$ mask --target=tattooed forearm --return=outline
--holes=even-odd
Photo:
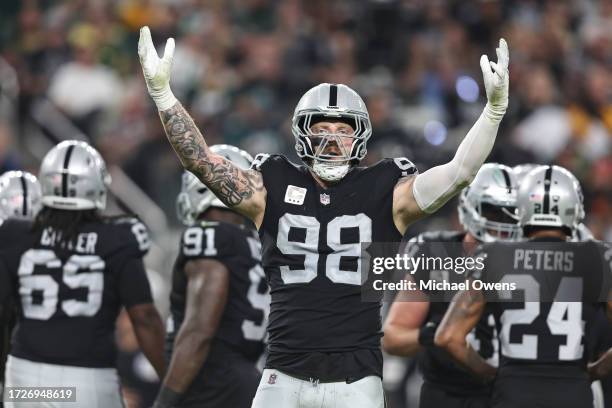
[[[263,191],[263,182],[260,174],[254,171],[244,170],[234,165],[228,160],[211,152],[197,127],[190,116],[178,101],[172,108],[159,112],[168,139],[179,157],[184,167],[195,175],[214,192],[217,197],[230,207],[236,206],[249,199],[258,191]]]

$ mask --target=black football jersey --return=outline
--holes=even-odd
[[[484,269],[473,272],[473,278],[489,283],[516,284],[516,290],[484,291],[495,319],[500,341],[500,375],[506,373],[516,373],[521,375],[580,376],[584,374],[588,353],[585,336],[603,303],[597,302],[606,299],[609,286],[610,268],[603,255],[606,250],[601,243],[592,241],[581,243],[537,239],[518,243],[496,243],[483,245],[477,256],[484,256]]]
[[[361,242],[400,242],[401,235],[394,225],[392,214],[393,190],[399,178],[417,173],[414,165],[406,158],[386,159],[368,168],[358,167],[352,169],[341,181],[329,188],[321,188],[305,166],[296,165],[279,155],[258,155],[252,166],[261,172],[267,193],[265,213],[259,232],[262,243],[262,261],[271,290],[271,304],[269,328],[269,355],[266,366],[297,376],[332,381],[351,380],[368,375],[381,375],[382,357],[380,349],[381,327],[381,302],[364,302],[361,298]]]
[[[86,367],[114,367],[116,358],[115,340],[115,321],[122,306],[128,307],[153,301],[142,258],[151,245],[146,227],[136,219],[127,217],[106,219],[81,225],[75,239],[66,245],[62,242],[57,231],[47,228],[42,231],[33,231],[31,222],[11,220],[4,223],[0,229],[0,240],[11,240],[13,244],[0,253],[0,257],[10,274],[17,306],[17,325],[13,333],[10,354],[16,357],[43,363]]]
[[[185,264],[191,260],[210,259],[218,261],[225,265],[230,274],[227,302],[208,358],[215,358],[216,343],[223,342],[224,346],[237,351],[246,358],[253,361],[257,360],[263,352],[270,298],[264,272],[260,262],[261,256],[261,245],[255,231],[243,226],[222,222],[203,221],[186,229],[182,236],[178,258],[175,263],[172,280],[171,305],[171,320],[169,321],[166,348],[170,353],[176,336],[184,319],[188,279],[184,272]]]
[[[434,346],[425,348],[418,356],[419,365],[425,380],[448,392],[460,395],[486,394],[490,393],[490,387],[484,385],[470,373],[459,365],[454,360],[444,349]],[[405,250],[413,257],[421,257],[454,258],[467,256],[462,245],[466,232],[452,231],[433,231],[423,233],[411,239],[407,235],[404,239],[408,241]],[[497,353],[495,340],[494,320],[488,309],[483,315],[477,325],[467,337],[468,343],[486,360],[492,364],[497,365]],[[424,290],[430,298],[429,310],[425,322],[433,322],[440,324],[449,306],[449,302],[441,300],[452,298],[452,293],[446,293],[438,298],[438,294],[431,290]],[[465,281],[465,275],[459,274],[451,270],[430,270],[421,268],[412,276],[416,282],[431,280],[453,282],[459,283]]]

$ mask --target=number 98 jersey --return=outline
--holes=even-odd
[[[386,159],[369,168],[355,167],[338,184],[326,189],[320,187],[305,166],[296,166],[281,155],[258,155],[252,167],[261,172],[267,193],[265,213],[259,232],[262,243],[262,261],[271,289],[271,304],[269,328],[269,355],[266,368],[277,369],[296,376],[317,378],[323,381],[353,380],[370,375],[382,375],[382,356],[380,351],[381,319],[379,302],[363,302],[361,298],[361,243],[400,241],[401,235],[394,225],[392,214],[393,190],[399,178],[416,174],[416,167],[407,159]]]
[[[80,227],[75,238],[67,245],[61,242],[59,234],[50,227],[40,231],[33,231],[31,222],[12,220],[6,221],[0,229],[0,240],[5,243],[0,254],[0,260],[9,273],[12,289],[18,308],[18,322],[13,335],[10,354],[16,357],[42,363],[97,368],[114,367],[116,361],[115,336],[115,321],[122,306],[128,307],[152,302],[151,291],[142,260],[151,245],[146,227],[135,218],[112,218],[86,223]]]

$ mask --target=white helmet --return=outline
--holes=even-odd
[[[4,220],[8,218],[14,218],[30,220],[34,218],[40,209],[42,196],[40,184],[35,176],[30,173],[21,171],[9,171],[0,176],[0,220]]]
[[[519,189],[517,201],[519,224],[522,228],[529,227],[548,227],[565,228],[571,237],[578,225],[584,217],[583,196],[579,182],[572,173],[560,166],[542,166],[531,171],[525,178]]]
[[[351,166],[357,164],[366,154],[366,144],[372,133],[372,128],[367,109],[361,97],[351,88],[342,84],[336,84],[322,83],[310,89],[302,96],[295,109],[292,121],[292,132],[296,141],[295,147],[297,154],[314,173],[322,179],[328,181],[337,181],[343,178],[348,172]],[[311,126],[322,119],[339,120],[350,124],[354,130],[353,134],[325,133],[312,134]],[[327,145],[335,145],[339,148],[341,154],[333,154],[325,153]],[[352,140],[350,150],[346,148],[342,140],[349,136]]]
[[[213,192],[196,177],[192,173],[185,171],[182,176],[182,180],[181,191],[177,197],[176,204],[177,216],[184,225],[192,225],[197,219],[199,215],[211,207],[224,208],[228,208],[222,201],[215,196]],[[210,150],[214,153],[222,156],[229,160],[234,164],[243,169],[249,169],[253,160],[252,156],[245,151],[233,146],[225,144],[216,145],[210,146]]]
[[[72,140],[62,142],[51,149],[43,159],[40,169],[39,176],[43,197],[43,205],[51,208],[67,210],[78,210],[97,209],[102,210],[106,207],[107,189],[110,184],[111,180],[104,161],[98,151],[88,144],[81,141]]]
[[[517,184],[513,171],[509,166],[493,163],[487,163],[482,166],[471,184],[460,193],[458,210],[460,222],[464,228],[482,242],[505,241],[517,240],[520,235],[520,230],[516,222],[516,206]]]
[[[527,174],[533,170],[543,165],[531,163],[526,163],[524,164],[517,165],[512,168],[514,172],[518,185],[522,185],[521,184]]]

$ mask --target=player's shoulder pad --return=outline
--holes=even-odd
[[[119,229],[121,238],[126,246],[135,248],[143,257],[149,250],[152,242],[151,240],[149,231],[145,224],[136,216],[120,216],[118,217],[113,217],[108,219],[109,224]]]
[[[403,177],[410,176],[418,174],[418,170],[416,166],[412,161],[405,157],[398,157],[396,158],[388,158],[383,160],[387,165],[392,167],[392,168],[400,173],[399,177]]]
[[[278,154],[269,154],[261,153],[257,154],[251,164],[250,168],[257,171],[262,172],[272,167],[277,166],[290,164],[288,160],[285,156]]]
[[[229,223],[208,221],[202,221],[185,229],[182,235],[180,247],[180,251],[182,255],[188,258],[221,258],[233,255],[235,244],[239,239],[244,239],[244,233],[239,227]]]

